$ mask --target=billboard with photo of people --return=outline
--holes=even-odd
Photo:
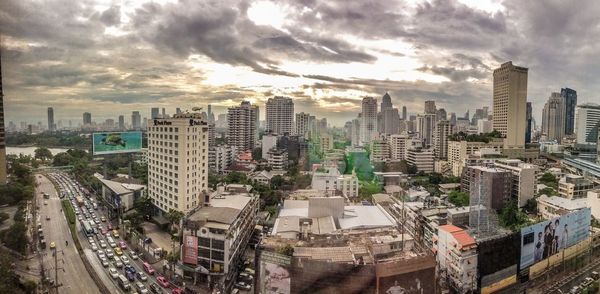
[[[546,220],[536,224],[521,229],[521,243],[520,268],[522,269],[544,260],[549,257],[560,252],[561,250],[574,245],[585,239],[589,234],[591,222],[591,208],[585,208],[550,220]]]
[[[279,294],[289,294],[291,290],[291,281],[290,272],[291,260],[290,256],[279,254],[274,252],[262,251],[260,257],[260,293],[270,294],[268,293]]]

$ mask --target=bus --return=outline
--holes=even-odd
[[[84,234],[88,237],[92,236],[94,231],[93,230],[93,229],[88,221],[82,221],[82,230]]]

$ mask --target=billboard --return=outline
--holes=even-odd
[[[566,248],[573,246],[586,238],[589,234],[591,222],[591,208],[585,208],[566,215],[549,220],[544,221],[521,229],[521,243],[520,268],[522,269],[544,260]]]
[[[195,265],[199,264],[198,263],[198,238],[195,236],[189,236],[189,235],[184,237],[183,248],[183,263]]]
[[[377,286],[377,293],[394,294],[411,294],[436,293],[436,287],[435,270],[436,262],[434,256],[422,256],[396,262],[391,262],[376,264]]]
[[[290,256],[279,254],[274,252],[262,251],[260,258],[260,293],[289,294],[291,290],[291,283],[290,270],[291,260]]]
[[[93,155],[111,154],[122,153],[140,152],[142,148],[142,132],[104,132],[102,133],[93,133]]]

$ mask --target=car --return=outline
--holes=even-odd
[[[143,262],[143,268],[145,272],[151,275],[153,275],[155,271],[153,267],[148,263],[147,262]]]
[[[123,251],[118,247],[114,248],[114,250],[115,254],[119,256],[123,255]]]
[[[582,289],[578,286],[574,286],[569,292],[569,293],[574,294],[576,294],[580,292],[581,290]]]
[[[108,271],[109,271],[109,275],[114,279],[116,279],[117,278],[119,274],[117,270],[113,267],[110,267]]]
[[[596,280],[600,278],[600,274],[598,272],[594,271],[591,272],[591,277]]]
[[[169,288],[169,283],[167,279],[163,276],[161,275],[156,278],[158,284],[163,287],[165,288]]]
[[[99,249],[96,253],[99,258],[103,256],[105,256],[105,251],[101,249]]]
[[[114,229],[113,228],[111,223],[109,222],[107,225],[107,229],[110,230]]]
[[[107,267],[109,266],[108,259],[107,261],[106,257],[101,257],[100,260],[103,267]]]
[[[149,293],[149,290],[140,282],[136,282],[135,284],[135,288],[136,288],[138,292],[144,294]]]
[[[94,218],[94,220],[93,220],[95,224],[100,224],[100,220],[98,218]]]
[[[134,251],[130,251],[129,254],[132,260],[137,260],[138,258],[138,256],[136,252]]]
[[[44,205],[48,205],[48,202],[46,201],[43,202]]]
[[[589,277],[586,277],[582,283],[583,288],[585,288],[592,284],[594,281],[595,280]]]
[[[239,278],[245,281],[252,281],[254,277],[251,275],[245,272],[243,272],[239,274]]]
[[[115,228],[112,232],[113,237],[115,238],[119,238],[119,234],[117,230]]]
[[[159,294],[163,293],[163,292],[160,287],[157,283],[154,283],[150,284],[149,288],[151,292],[155,294]]]
[[[177,288],[173,288],[171,292],[173,294],[183,294],[183,290],[181,288],[175,287]]]
[[[136,273],[136,278],[141,281],[147,281],[148,278],[144,272],[139,271],[139,272]]]
[[[115,262],[114,263],[117,268],[122,268],[123,266],[123,264],[121,260],[119,259],[115,259]]]
[[[80,222],[84,220],[84,219],[81,215],[77,217],[79,218],[78,219]]]
[[[245,268],[244,272],[249,273],[247,274],[253,275],[255,274],[255,270],[248,267],[246,268]]]
[[[97,245],[93,244],[91,247],[92,251],[97,251],[98,249]]]
[[[104,240],[100,240],[99,243],[101,248],[103,248],[103,249],[107,247],[107,245],[105,241]]]
[[[50,243],[50,249],[55,249],[56,247],[56,245],[54,241]]]
[[[51,219],[49,215],[47,215],[46,218],[47,221]]]
[[[119,241],[118,243],[120,248],[124,250],[127,249],[127,245],[126,242],[122,241]]]
[[[106,222],[106,219],[103,215],[100,220],[103,222]]]
[[[231,294],[237,294],[241,291],[240,290],[236,288],[232,290]]]
[[[137,271],[136,270],[133,266],[129,265],[126,265],[124,269],[125,272],[130,272],[128,273],[136,274]]]
[[[124,264],[129,265],[130,263],[129,257],[128,259],[127,256],[123,255],[124,256],[120,256],[120,258]]]
[[[250,290],[251,288],[251,286],[250,285],[243,282],[237,282],[239,283],[235,283],[234,286],[235,287],[239,289],[246,290]]]
[[[115,256],[113,251],[109,248],[107,248],[106,251],[106,255],[107,257],[112,259]]]
[[[90,243],[94,243],[94,241],[93,237],[88,237],[89,244]]]

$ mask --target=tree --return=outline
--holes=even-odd
[[[22,221],[17,221],[10,227],[4,235],[4,242],[6,246],[12,249],[21,253],[21,254],[25,254],[27,243],[26,231],[27,231],[26,225]]]
[[[150,217],[153,213],[153,206],[151,198],[150,198],[146,196],[142,196],[135,200],[134,204],[133,205],[134,209],[144,217]]]
[[[65,166],[70,165],[73,158],[69,153],[65,152],[60,152],[55,155],[53,159],[53,166]]]
[[[537,213],[537,200],[534,198],[530,198],[532,199],[528,199],[524,207],[523,208],[526,212],[534,214],[535,213]]]
[[[242,184],[247,184],[248,182],[246,174],[239,172],[231,172],[225,177],[224,181],[227,183]]]
[[[527,224],[529,221],[526,214],[520,211],[519,210],[516,200],[512,200],[504,206],[500,212],[499,216],[500,224],[503,226],[512,230],[516,230]]]
[[[554,196],[558,195],[558,192],[554,189],[550,187],[547,187],[540,190],[539,189],[538,195],[541,195]]]
[[[470,201],[469,200],[469,195],[468,193],[455,190],[452,190],[448,195],[448,201],[456,206],[461,207],[468,206]]]
[[[34,157],[43,161],[49,160],[52,159],[52,155],[51,151],[47,148],[43,147],[38,147],[40,148],[35,149],[34,153],[35,155]]]
[[[539,182],[547,186],[551,187],[555,189],[558,187],[558,181],[554,175],[548,172],[546,172],[540,177]]]
[[[285,185],[285,180],[282,176],[278,175],[274,176],[273,176],[271,180],[271,184],[274,190],[280,189],[280,188],[284,183]]]
[[[184,216],[184,214],[183,212],[172,209],[170,209],[165,215],[166,219],[169,220],[171,230],[173,229],[173,225],[177,224],[178,226],[180,221]]]
[[[364,181],[360,183],[359,190],[359,197],[363,200],[371,200],[371,196],[374,194],[380,193],[381,191],[381,187],[377,181],[373,181],[369,182]]]
[[[262,159],[262,148],[258,147],[260,148],[254,148],[252,151],[252,159],[257,161]]]
[[[286,244],[286,245],[278,247],[277,249],[277,253],[284,255],[291,256],[293,256],[294,250],[294,246],[293,248],[290,244]]]

